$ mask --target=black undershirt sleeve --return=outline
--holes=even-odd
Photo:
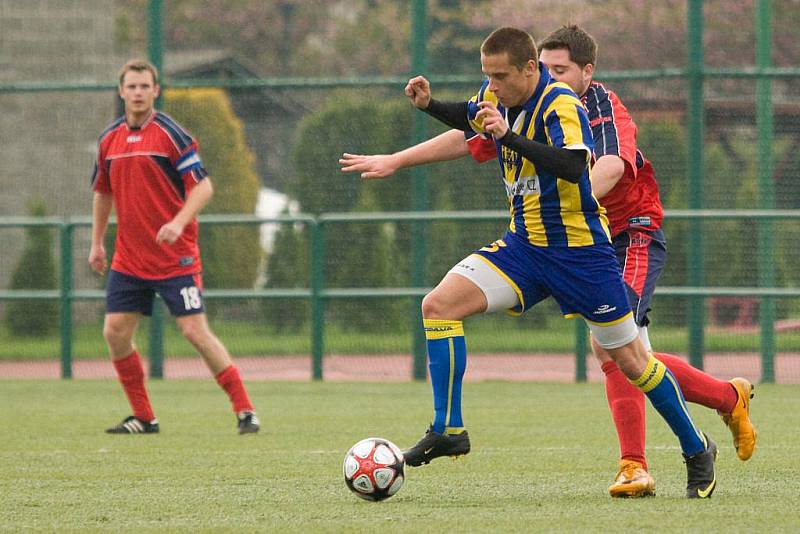
[[[515,133],[509,129],[504,137],[499,140],[501,144],[510,148],[535,164],[537,168],[550,173],[574,183],[578,183],[588,164],[586,152],[582,150],[574,150],[555,147],[534,141]],[[427,108],[422,110],[452,128],[467,131],[471,129],[467,118],[468,108],[468,102],[441,102],[431,98]],[[508,120],[512,122],[520,110],[513,107]]]
[[[434,99],[431,99],[427,108],[421,110],[452,128],[464,131],[470,131],[470,126],[467,118],[468,110],[468,102],[441,102]]]
[[[583,174],[588,163],[587,154],[584,150],[577,150],[555,147],[538,142],[517,134],[510,129],[499,141],[502,145],[512,149],[525,158],[533,162],[537,169],[551,173],[572,183],[577,183]]]

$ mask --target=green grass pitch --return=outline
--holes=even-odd
[[[408,468],[406,484],[396,496],[379,504],[363,501],[348,492],[341,477],[342,461],[347,448],[363,437],[382,436],[405,448],[421,436],[431,416],[428,384],[250,383],[251,392],[265,427],[258,436],[238,436],[225,396],[212,381],[152,381],[151,394],[163,431],[156,436],[110,436],[101,431],[129,413],[119,386],[111,381],[0,381],[0,531],[115,532],[175,531],[253,532],[440,532],[447,526],[460,532],[683,531],[714,532],[783,532],[800,530],[800,387],[758,385],[752,411],[761,438],[753,460],[743,463],[736,458],[727,429],[711,411],[692,406],[697,421],[720,445],[717,491],[709,502],[684,499],[685,470],[676,441],[652,410],[648,407],[648,456],[657,485],[657,497],[641,500],[611,500],[606,489],[615,473],[618,450],[601,384],[482,383],[465,385],[464,406],[474,452],[459,461],[441,459],[421,468]]]

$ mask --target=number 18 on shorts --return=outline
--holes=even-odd
[[[186,275],[160,280],[148,280],[135,277],[111,270],[109,276],[107,289],[106,308],[107,313],[140,313],[147,316],[152,314],[153,304],[156,292],[161,296],[173,316],[179,316],[190,315],[204,312],[202,293],[202,279],[200,274]]]

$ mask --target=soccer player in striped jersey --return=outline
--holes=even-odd
[[[160,91],[157,69],[147,61],[133,60],[125,64],[119,73],[119,95],[124,102],[125,112],[101,134],[92,182],[93,196],[92,242],[88,261],[93,270],[102,275],[108,266],[104,238],[112,209],[116,211],[118,225],[114,253],[107,283],[106,312],[103,332],[115,369],[134,414],[105,431],[114,434],[158,433],[159,427],[145,385],[144,368],[132,340],[140,318],[151,314],[156,292],[163,298],[183,335],[201,354],[206,364],[230,399],[240,435],[258,432],[260,424],[239,373],[226,348],[210,329],[204,310],[202,276],[196,216],[212,197],[212,185],[198,154],[198,145],[188,132],[171,118],[153,107]]]
[[[408,465],[422,465],[439,456],[455,456],[469,452],[469,438],[463,424],[460,406],[461,382],[467,361],[462,320],[471,315],[505,309],[517,315],[552,294],[566,317],[582,317],[588,324],[595,340],[606,350],[632,384],[645,393],[679,439],[687,465],[687,497],[708,498],[716,486],[714,467],[717,446],[693,425],[675,377],[641,342],[612,245],[605,212],[592,193],[588,163],[594,146],[587,114],[576,94],[565,84],[556,82],[536,59],[536,47],[529,35],[515,28],[502,28],[492,33],[481,46],[481,64],[487,79],[476,96],[467,102],[443,103],[431,98],[429,82],[421,77],[411,79],[405,90],[414,105],[454,128],[491,138],[500,164],[512,219],[505,236],[460,261],[422,302],[434,399],[434,422],[419,443],[405,452]],[[401,166],[452,159],[464,154],[436,138],[406,151]],[[387,176],[385,167],[345,154],[341,162],[347,170],[361,171],[364,178]]]

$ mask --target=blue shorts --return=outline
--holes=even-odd
[[[111,270],[108,279],[106,299],[106,313],[121,312],[125,313],[132,312],[151,316],[156,292],[161,296],[173,316],[185,316],[204,312],[202,293],[202,279],[200,274],[179,276],[172,278],[157,280],[148,280],[135,277]]]
[[[634,318],[638,326],[643,327],[649,325],[649,319],[647,315],[656,284],[663,271],[666,260],[666,244],[663,230],[647,231],[639,229],[629,229],[619,234],[613,238],[613,244],[627,290],[629,304],[634,314]]]
[[[512,286],[517,293],[520,304],[508,312],[518,315],[523,313],[537,303],[552,295],[559,305],[563,315],[567,317],[581,316],[593,323],[603,325],[619,322],[631,313],[625,287],[613,249],[610,244],[595,245],[580,247],[537,247],[508,231],[504,238],[475,252],[490,263]]]

